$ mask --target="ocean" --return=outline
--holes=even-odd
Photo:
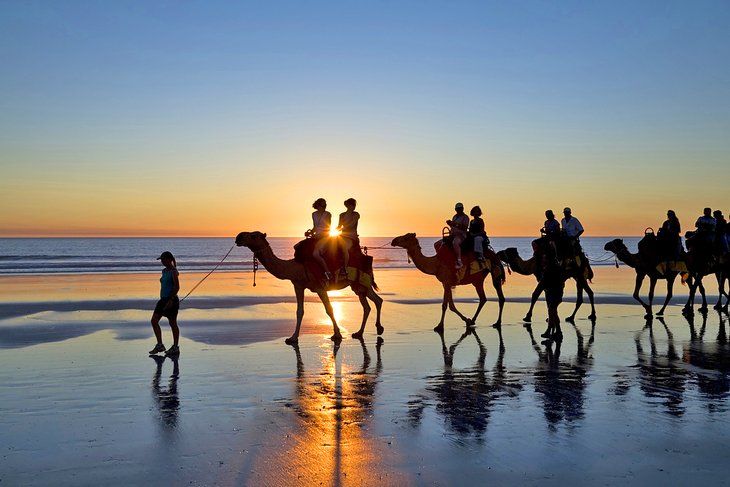
[[[0,275],[20,275],[76,273],[124,273],[159,272],[160,264],[156,259],[162,251],[169,250],[175,255],[180,271],[196,272],[211,271],[234,245],[234,238],[167,238],[0,238]],[[368,248],[368,253],[374,257],[374,268],[405,268],[414,266],[408,260],[405,250],[390,246],[391,237],[369,237],[361,239],[361,245]],[[614,265],[613,256],[602,249],[605,243],[616,237],[583,237],[581,243],[592,265]],[[233,248],[230,254],[215,272],[248,271],[252,269],[252,253],[244,247]],[[491,237],[491,244],[496,251],[515,246],[524,258],[530,257],[532,237]],[[300,239],[295,237],[269,237],[269,241],[275,253],[282,258],[293,258],[293,244]],[[433,255],[433,245],[439,237],[421,237],[420,241],[425,255]],[[635,251],[640,237],[622,237],[630,250]]]

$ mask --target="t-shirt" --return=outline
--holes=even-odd
[[[171,297],[174,293],[174,284],[173,275],[177,276],[179,273],[174,267],[173,269],[163,268],[160,280],[161,285],[160,296],[161,299]]]
[[[567,236],[571,238],[577,237],[579,232],[584,230],[579,220],[575,217],[571,217],[570,220],[563,218],[561,221],[561,225]]]
[[[462,238],[465,238],[467,234],[466,229],[469,225],[469,217],[465,214],[460,214],[456,213],[452,218],[451,233],[454,236],[458,236]],[[460,227],[462,228],[458,228],[457,225]]]
[[[546,220],[543,227],[546,234],[556,234],[560,232],[560,224],[556,221],[558,220]]]
[[[327,211],[322,212],[321,215],[318,211],[312,213],[314,233],[318,237],[328,236],[329,234],[331,223],[331,213]]]
[[[482,237],[486,236],[485,229],[485,225],[483,219],[479,217],[474,217],[474,219],[469,223],[469,227],[468,232],[470,235],[477,236],[482,236]]]

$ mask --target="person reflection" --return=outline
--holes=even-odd
[[[587,384],[586,376],[592,366],[593,360],[590,350],[593,342],[593,327],[588,346],[585,346],[585,339],[577,326],[573,324],[577,340],[577,354],[571,361],[561,360],[562,340],[547,340],[542,343],[546,346],[544,350],[536,343],[531,327],[526,327],[532,345],[538,357],[538,361],[534,371],[535,381],[535,391],[541,399],[545,417],[550,431],[556,431],[558,426],[562,423],[574,427],[578,425],[578,421],[583,419],[585,415],[584,409],[585,395]]]
[[[482,444],[495,402],[501,397],[517,397],[520,387],[516,380],[511,384],[503,364],[505,349],[500,329],[498,330],[500,339],[499,352],[491,379],[485,367],[487,349],[474,329],[470,328],[465,331],[456,342],[447,348],[443,332],[439,333],[444,364],[444,370],[440,375],[427,378],[428,386],[425,393],[409,400],[409,420],[412,426],[417,427],[422,421],[425,409],[433,404],[437,413],[444,417],[448,429],[463,439],[471,438]],[[465,370],[454,369],[453,364],[455,351],[468,336],[473,336],[476,342],[478,353],[475,365]]]
[[[703,314],[701,327],[698,333],[695,329],[693,316],[684,316],[690,328],[690,342],[684,346],[682,357],[683,361],[695,367],[696,373],[696,381],[698,389],[703,398],[707,400],[708,409],[714,410],[721,406],[730,391],[730,381],[728,377],[730,370],[730,353],[725,326],[725,318],[722,313],[718,311],[719,326],[715,341],[704,341],[707,328],[707,314]]]
[[[167,357],[156,355],[152,356],[156,364],[156,369],[152,381],[152,387],[153,397],[160,422],[164,429],[176,429],[178,422],[178,413],[180,405],[178,395],[177,382],[180,374],[179,365],[179,361],[177,356],[167,356],[173,363],[173,370],[166,387],[161,386],[162,367]]]
[[[635,344],[637,356],[637,366],[640,389],[648,399],[659,399],[666,409],[667,413],[674,416],[681,416],[685,413],[684,395],[687,379],[687,372],[682,366],[675,348],[673,335],[667,326],[663,318],[657,318],[667,334],[667,351],[662,353],[657,345],[651,318],[647,318],[644,328],[635,335]],[[648,333],[649,339],[649,353],[646,352],[642,343],[642,336]]]

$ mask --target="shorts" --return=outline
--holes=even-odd
[[[563,286],[551,286],[545,289],[545,298],[548,308],[557,308],[561,304],[563,296]]]
[[[163,298],[158,301],[156,305],[153,313],[165,317],[169,319],[176,319],[178,314],[179,308],[179,297],[174,297],[172,302],[169,307],[165,308],[165,307],[169,301],[169,298]]]

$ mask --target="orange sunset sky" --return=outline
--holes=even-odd
[[[346,197],[357,198],[363,236],[391,236],[411,231],[437,236],[457,201],[482,207],[490,235],[537,235],[545,209],[571,206],[589,236],[642,234],[645,228],[661,225],[667,209],[674,209],[687,230],[707,205],[730,213],[730,29],[730,5],[726,2],[313,2],[99,3],[10,1],[0,4],[0,107],[0,236],[232,236],[243,230],[261,230],[272,236],[297,236],[311,225],[312,201],[324,196],[335,219]]]

